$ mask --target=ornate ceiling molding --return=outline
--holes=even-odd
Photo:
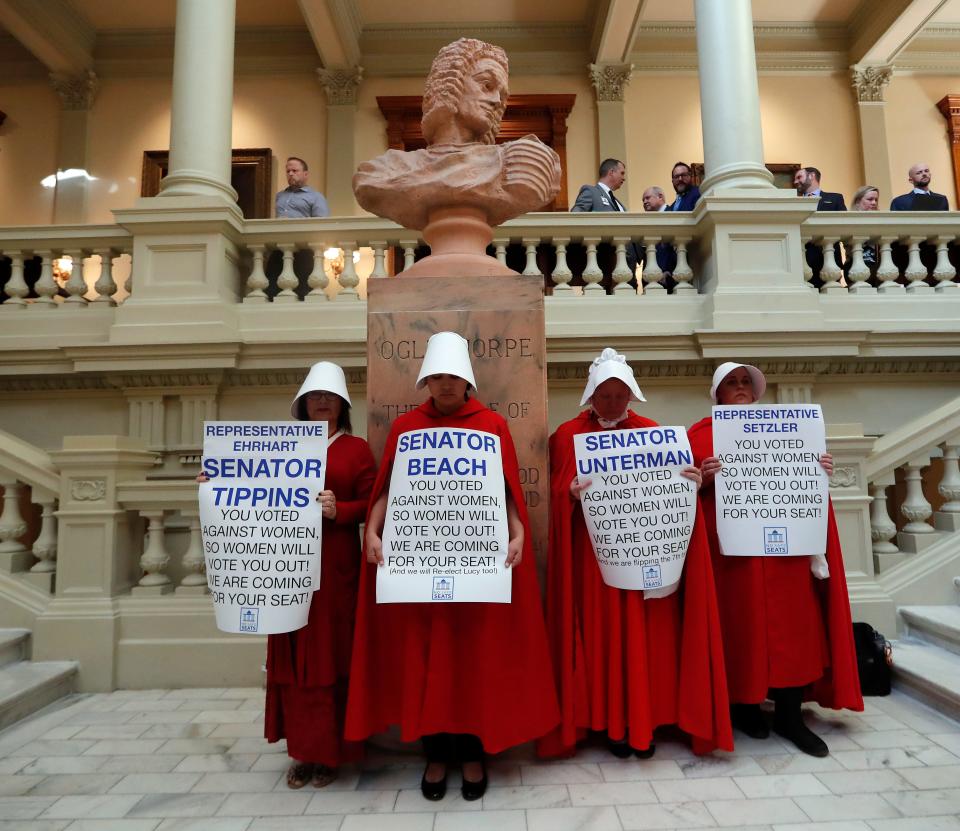
[[[624,102],[625,88],[631,79],[634,68],[633,64],[599,64],[591,63],[588,68],[589,76],[596,93],[597,102]]]
[[[359,87],[363,77],[363,67],[358,66],[351,68],[340,68],[326,69],[320,68],[316,70],[318,78],[324,90],[329,105],[356,105]]]
[[[85,111],[91,109],[100,86],[99,78],[93,70],[89,69],[79,73],[73,73],[55,72],[50,74],[50,81],[53,88],[61,98],[63,109],[73,111]]]
[[[858,102],[884,102],[884,89],[891,79],[892,68],[884,66],[869,66],[863,68],[851,67],[851,82],[857,98]]]

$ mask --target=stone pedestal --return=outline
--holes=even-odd
[[[398,415],[418,407],[428,396],[427,390],[414,390],[428,338],[438,331],[456,331],[469,341],[479,400],[507,420],[518,454],[525,501],[530,514],[534,548],[541,569],[545,563],[548,528],[548,499],[546,377],[546,352],[542,282],[518,275],[489,277],[404,277],[368,281],[368,439],[377,459],[381,456],[389,426]]]

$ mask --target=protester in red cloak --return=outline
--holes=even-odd
[[[322,508],[321,580],[311,600],[307,625],[294,632],[268,636],[265,736],[270,743],[286,738],[288,754],[295,760],[287,772],[287,786],[300,789],[308,782],[320,788],[335,780],[340,763],[361,759],[362,745],[343,741],[348,676],[360,565],[360,525],[365,515],[375,474],[375,462],[367,442],[350,434],[350,401],[342,368],[328,361],[315,364],[291,406],[291,415],[300,420],[327,421],[329,440],[324,488],[318,497]]]
[[[863,710],[842,554],[832,503],[829,507],[825,561],[830,575],[815,580],[814,567],[823,576],[822,558],[722,556],[717,535],[714,480],[722,465],[713,452],[712,418],[706,418],[691,427],[688,433],[696,464],[700,465],[705,479],[701,495],[712,555],[722,624],[731,712],[734,726],[753,738],[766,738],[770,731],[759,705],[769,696],[775,703],[773,730],[813,756],[828,756],[828,746],[803,724],[801,702],[809,698],[828,708]],[[711,396],[720,405],[748,405],[760,399],[767,385],[764,376],[756,367],[726,362],[716,371]],[[828,473],[833,473],[832,456],[824,453],[820,462]]]
[[[346,726],[346,738],[358,741],[398,723],[403,741],[422,738],[428,762],[420,787],[425,798],[437,800],[445,796],[448,765],[460,763],[463,775],[462,794],[467,801],[481,798],[488,784],[483,756],[542,736],[555,726],[559,718],[527,517],[514,446],[505,420],[466,394],[475,385],[466,341],[453,333],[437,333],[429,341],[418,386],[428,385],[431,397],[417,409],[395,419],[388,436],[367,519],[365,545],[367,564],[361,577]],[[445,427],[478,430],[499,435],[508,506],[509,541],[507,563],[512,569],[512,603],[398,603],[376,604],[377,567],[383,564],[381,545],[391,471],[400,434],[415,430]]]
[[[548,626],[561,705],[561,725],[540,743],[540,755],[570,754],[587,730],[606,732],[611,753],[623,759],[634,753],[644,759],[654,754],[653,731],[657,726],[672,724],[691,735],[695,751],[703,754],[715,748],[733,749],[726,694],[721,635],[708,548],[699,507],[679,586],[668,596],[646,599],[642,590],[621,589],[604,584],[578,499],[589,481],[578,481],[573,436],[582,433],[658,426],[627,408],[631,398],[644,401],[624,357],[607,348],[593,365],[582,403],[592,407],[559,427],[550,440],[551,486],[550,557],[548,563]],[[691,467],[689,477],[699,482],[699,471]]]
[[[375,461],[365,440],[351,435],[350,400],[342,367],[327,361],[314,364],[291,406],[291,416],[299,420],[328,422],[328,446],[324,488],[317,497],[322,509],[321,580],[311,599],[307,624],[297,631],[267,636],[267,673],[264,737],[271,743],[286,738],[288,753],[293,760],[285,780],[290,789],[300,789],[309,782],[321,788],[335,781],[340,763],[360,760],[363,745],[343,741],[347,685],[360,563],[359,525],[365,515],[375,474]],[[196,481],[209,481],[203,472]]]

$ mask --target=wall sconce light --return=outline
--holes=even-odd
[[[61,288],[64,288],[70,277],[74,266],[73,260],[71,256],[63,256],[52,261],[52,276]]]

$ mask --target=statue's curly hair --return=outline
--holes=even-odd
[[[426,81],[423,101],[422,132],[427,144],[431,144],[438,127],[448,113],[457,113],[462,95],[464,75],[481,59],[488,58],[498,63],[508,73],[508,59],[505,51],[500,47],[473,38],[461,38],[441,49],[434,59]],[[501,105],[496,124],[479,140],[486,144],[494,144],[504,109]]]

